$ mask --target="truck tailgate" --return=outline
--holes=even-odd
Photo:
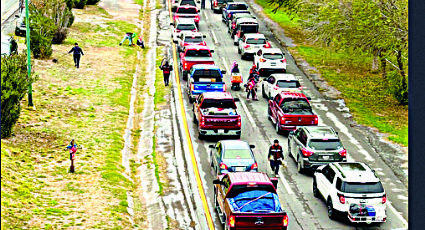
[[[245,229],[249,230],[256,229],[265,229],[272,230],[276,229],[282,230],[284,225],[284,219],[286,215],[286,213],[268,213],[264,214],[252,213],[236,213],[234,214],[235,218],[235,225],[236,229],[241,230],[245,230]]]
[[[318,124],[316,123],[317,117],[317,115],[304,115],[290,114],[286,114],[284,115],[285,121],[283,124],[283,125],[290,126],[306,126]]]
[[[239,115],[232,115],[234,116],[228,115],[213,115],[215,116],[209,115],[204,115],[205,119],[205,126],[204,126],[207,130],[208,128],[215,129],[240,129],[238,125],[238,121]]]
[[[225,83],[223,82],[194,82],[192,83],[193,85],[192,94],[200,94],[204,92],[224,92],[225,90]]]

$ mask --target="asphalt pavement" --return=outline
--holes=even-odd
[[[267,100],[261,97],[261,88],[258,92],[260,101],[246,101],[246,93],[242,91],[231,91],[234,97],[238,97],[242,100],[237,103],[239,112],[242,117],[242,134],[241,139],[257,146],[254,150],[260,171],[269,173],[270,169],[267,162],[267,151],[273,140],[278,139],[285,151],[285,157],[289,166],[280,170],[280,176],[278,188],[278,192],[282,205],[288,213],[290,222],[289,229],[401,229],[406,228],[407,210],[407,189],[368,143],[364,134],[352,128],[338,110],[339,105],[337,101],[331,101],[325,100],[295,64],[292,58],[287,56],[288,66],[288,72],[301,77],[301,83],[305,88],[306,94],[312,98],[311,102],[315,113],[319,115],[319,125],[329,125],[334,127],[339,133],[342,141],[348,152],[348,161],[361,161],[366,163],[376,170],[384,185],[389,202],[387,210],[387,222],[382,224],[356,225],[349,223],[343,219],[335,221],[328,219],[325,202],[314,197],[312,193],[312,176],[298,173],[294,161],[287,155],[287,137],[276,133],[273,125],[267,118]],[[227,27],[221,20],[221,15],[213,13],[209,8],[209,3],[207,2],[207,9],[201,12],[200,32],[207,35],[206,41],[209,47],[215,51],[213,55],[217,65],[229,72],[229,67],[233,61],[237,61],[242,72],[245,80],[252,65],[252,61],[242,60],[227,31]],[[210,164],[209,150],[208,145],[216,143],[217,139],[202,141],[198,139],[198,126],[193,122],[192,105],[188,102],[186,81],[180,80],[184,98],[184,106],[187,117],[187,123],[189,127],[190,139],[194,147],[197,162],[210,209],[213,216],[216,229],[223,229],[212,206],[213,194],[212,180],[215,179]],[[278,47],[285,51],[277,42],[270,31],[266,29],[264,23],[260,20],[260,33],[265,34],[273,43],[274,47]],[[226,85],[230,86],[229,73],[225,76]],[[231,87],[227,87],[229,92]]]

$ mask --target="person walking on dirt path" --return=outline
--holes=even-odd
[[[81,55],[85,55],[84,54],[82,50],[78,45],[78,43],[75,43],[75,45],[68,53],[68,54],[72,52],[73,52],[73,56],[75,67],[79,68],[79,66]]]
[[[272,170],[275,174],[277,178],[278,177],[279,167],[281,165],[284,158],[283,154],[283,150],[282,146],[279,145],[279,142],[276,138],[274,141],[274,144],[269,148],[268,159],[270,162],[270,166]]]
[[[118,44],[121,46],[125,41],[126,40],[128,39],[129,41],[129,46],[132,46],[133,44],[133,38],[136,37],[137,34],[136,33],[128,32],[127,32],[124,37],[122,41]]]
[[[70,168],[70,172],[73,173],[74,173],[75,169],[74,168],[74,164],[75,154],[77,150],[77,144],[76,146],[75,142],[73,138],[70,143],[67,147],[68,150],[69,148],[70,156],[71,164]]]
[[[201,0],[201,9],[205,9],[205,0]]]
[[[163,72],[164,82],[165,86],[168,86],[169,84],[169,80],[170,72],[173,71],[173,67],[171,65],[170,66],[168,61],[165,61],[165,63],[159,67]]]

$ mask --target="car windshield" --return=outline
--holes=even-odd
[[[196,5],[195,1],[191,0],[185,0],[181,1],[180,5],[189,5],[196,6]]]
[[[203,103],[201,108],[213,108],[211,107],[218,108],[229,108],[236,109],[236,106],[233,100],[231,99],[204,99]]]
[[[263,57],[267,59],[273,59],[271,60],[278,59],[282,59],[284,57],[283,54],[279,53],[265,53],[264,52]]]
[[[197,10],[196,8],[186,7],[188,8],[183,7],[179,7],[176,12],[176,13],[183,14],[197,14]]]
[[[354,182],[344,182],[342,186],[341,191],[347,193],[383,193],[384,191],[383,187],[381,183],[382,182],[370,182],[366,183]]]
[[[229,4],[228,10],[247,10],[247,6],[244,4],[231,4],[230,6]]]
[[[246,41],[247,44],[266,44],[266,39],[264,38],[248,38]]]
[[[306,110],[311,111],[311,107],[307,101],[303,99],[295,99],[291,100],[287,100],[282,102],[281,107],[285,112],[297,111],[302,110]]]
[[[258,31],[258,27],[255,23],[255,25],[242,25],[240,26],[242,33],[257,33]]]
[[[201,37],[185,37],[184,42],[189,43],[199,43],[203,42],[203,38]]]
[[[280,88],[296,88],[300,87],[300,83],[297,81],[292,81],[278,80],[276,85]]]
[[[196,29],[196,26],[193,24],[178,24],[176,28],[176,29],[181,30],[192,30]]]
[[[224,159],[251,159],[252,157],[249,149],[226,149],[224,153]]]
[[[341,142],[340,141],[336,139],[332,140],[314,139],[312,139],[308,144],[309,147],[314,150],[337,150],[341,148],[342,146]]]
[[[211,57],[211,55],[209,51],[210,50],[188,50],[185,55],[187,57]]]

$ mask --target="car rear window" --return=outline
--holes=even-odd
[[[383,193],[384,191],[384,189],[381,183],[382,182],[370,182],[366,183],[350,182],[344,182],[341,190],[342,192],[351,193]]]
[[[185,56],[192,57],[211,57],[211,55],[209,51],[207,50],[188,50],[185,55]]]
[[[265,53],[264,52],[263,57],[267,59],[273,59],[271,60],[278,59],[282,59],[284,57],[283,54],[279,53]]]
[[[300,87],[300,83],[297,81],[292,81],[278,80],[277,82],[277,86],[280,88],[296,88]]]
[[[247,6],[244,4],[233,4],[229,5],[228,11],[229,10],[247,10]]]
[[[266,39],[264,38],[248,38],[246,42],[248,44],[266,44]]]
[[[226,149],[224,153],[224,159],[251,159],[252,157],[249,149]]]
[[[196,5],[195,1],[191,0],[185,0],[181,1],[180,5],[184,6],[185,5],[189,5],[196,6]]]
[[[308,142],[308,146],[314,150],[337,150],[341,148],[342,146],[341,142],[339,140],[335,139],[331,140],[315,139],[311,139],[309,143]]]
[[[196,8],[186,7],[188,8],[183,7],[179,7],[176,12],[176,13],[185,14],[197,14],[197,10]]]
[[[201,37],[185,37],[185,38],[184,42],[191,43],[199,43],[203,42],[203,38]]]
[[[178,24],[176,28],[176,29],[181,30],[192,30],[196,29],[196,26],[193,24]]]
[[[242,32],[245,33],[257,33],[258,31],[258,27],[255,23],[255,25],[241,25],[241,27],[240,27]]]
[[[311,111],[311,107],[307,101],[303,99],[296,99],[292,100],[286,100],[281,103],[281,108],[282,108],[284,112],[298,111],[303,110]]]
[[[213,107],[218,108],[231,108],[235,109],[237,107],[232,99],[205,99],[202,104],[202,107],[200,108],[209,108]]]

